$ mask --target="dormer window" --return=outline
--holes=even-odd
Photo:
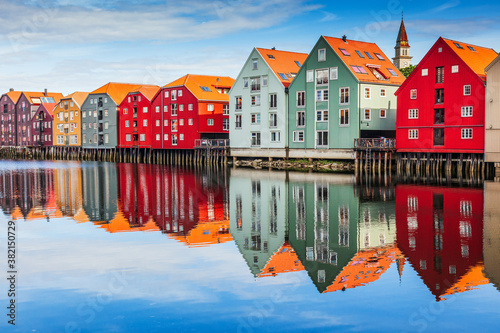
[[[274,55],[270,54],[267,54],[268,58],[271,59],[275,59]]]

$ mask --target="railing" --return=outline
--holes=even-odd
[[[354,140],[354,145],[355,149],[395,149],[396,147],[396,139],[390,138],[375,138],[377,139],[369,138],[358,138]]]
[[[195,148],[225,148],[229,147],[229,140],[227,139],[196,139],[195,142]]]

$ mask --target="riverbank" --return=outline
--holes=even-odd
[[[314,171],[323,172],[353,173],[355,170],[355,165],[354,161],[342,161],[318,160],[310,161],[306,159],[288,160],[273,160],[271,161],[259,159],[255,159],[253,160],[239,160],[228,162],[228,164],[237,167],[249,167],[257,169],[270,168],[280,170]]]

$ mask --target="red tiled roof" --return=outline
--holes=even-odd
[[[20,95],[21,97],[22,91],[10,91],[5,94],[16,104],[18,102]]]
[[[346,42],[341,38],[323,36],[333,50],[346,65],[353,74],[360,82],[379,83],[396,85],[400,85],[404,82],[405,78],[388,58],[375,43],[370,43],[346,39]],[[361,52],[362,57],[356,52],[357,51]],[[367,51],[371,58],[367,55]],[[379,75],[380,79],[375,74]]]
[[[264,60],[275,74],[277,77],[285,87],[288,87],[291,83],[295,75],[300,69],[300,68],[307,58],[309,54],[277,50],[260,48],[256,48]]]
[[[63,100],[70,100],[72,99],[80,108],[89,94],[88,92],[83,92],[77,91],[64,97]]]
[[[127,95],[128,93],[132,91],[148,85],[122,83],[110,82],[90,93],[91,94],[107,94],[116,104],[120,104]]]
[[[235,80],[230,77],[218,76],[198,75],[188,74],[164,86],[165,88],[185,86],[198,100],[219,101],[228,101],[230,96],[226,93],[219,93],[217,88],[224,88],[229,90],[233,85]],[[208,88],[208,89],[203,90],[202,86]]]

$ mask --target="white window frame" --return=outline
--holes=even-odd
[[[337,80],[338,78],[338,67],[331,67],[330,70],[330,80]]]
[[[459,65],[452,65],[451,69],[451,73],[458,73],[459,71]]]
[[[305,134],[303,130],[299,130],[297,131],[293,131],[293,142],[304,142],[304,136]],[[302,135],[302,140],[300,140],[300,135]]]
[[[329,118],[329,111],[327,110],[316,110],[316,122],[328,122]],[[319,116],[320,119],[318,119],[318,114]]]
[[[428,76],[428,68],[423,68],[421,72],[421,75],[424,76]]]
[[[363,111],[363,116],[364,121],[371,121],[372,117],[371,116],[371,109],[369,108],[364,108]],[[368,116],[368,118],[366,117],[367,115],[366,111],[368,111],[369,118]]]
[[[473,137],[473,129],[471,128],[462,128],[461,131],[461,139],[472,139]]]
[[[470,96],[471,94],[471,85],[464,85],[463,91],[463,95],[466,96]],[[468,92],[467,94],[467,90],[468,88]]]
[[[296,113],[296,127],[299,128],[303,128],[305,127],[306,119],[305,110],[298,110]],[[304,124],[300,124],[299,126],[299,113],[304,115],[303,120],[304,118]]]
[[[344,108],[346,109],[339,109],[339,127],[349,127],[350,123],[350,112],[349,108]],[[347,122],[342,123],[342,110],[343,112],[344,110],[344,115],[345,113],[346,110],[347,112]],[[345,115],[344,116],[344,122],[346,118],[346,116]]]
[[[214,119],[210,118],[208,118],[207,121],[207,126],[214,126]]]
[[[339,105],[349,105],[350,103],[350,87],[340,87],[339,90]],[[347,94],[348,98],[347,97],[347,102],[342,102],[342,90],[346,90],[344,91],[348,93]],[[345,96],[345,93],[344,94]]]
[[[367,99],[371,99],[371,88],[369,87],[365,87],[364,92],[364,98]]]
[[[385,88],[381,88],[380,93],[380,97],[385,97],[383,98],[387,97],[386,89]]]
[[[417,99],[417,89],[410,89],[410,99],[415,100],[413,99]]]
[[[296,94],[296,106],[299,108],[304,108],[306,103],[305,102],[305,91],[297,91]],[[299,99],[299,94],[303,95],[302,102],[302,104],[299,104],[300,98]]]
[[[382,119],[386,119],[387,117],[387,109],[382,108],[381,110],[380,108],[379,114],[379,118]],[[384,111],[384,115],[382,115],[382,111]]]
[[[322,49],[318,49],[318,62],[322,62],[326,61],[326,48],[320,48]]]
[[[472,117],[473,115],[473,106],[462,106],[461,109],[461,117]]]
[[[307,70],[306,73],[306,82],[314,82],[314,70]]]
[[[418,119],[419,117],[419,109],[409,109],[408,112],[408,119]]]
[[[419,135],[419,130],[417,129],[409,129],[408,132],[408,139],[418,139]]]
[[[316,92],[316,101],[328,101],[329,96],[329,92],[328,89],[317,89]],[[325,97],[326,95],[326,99]]]

